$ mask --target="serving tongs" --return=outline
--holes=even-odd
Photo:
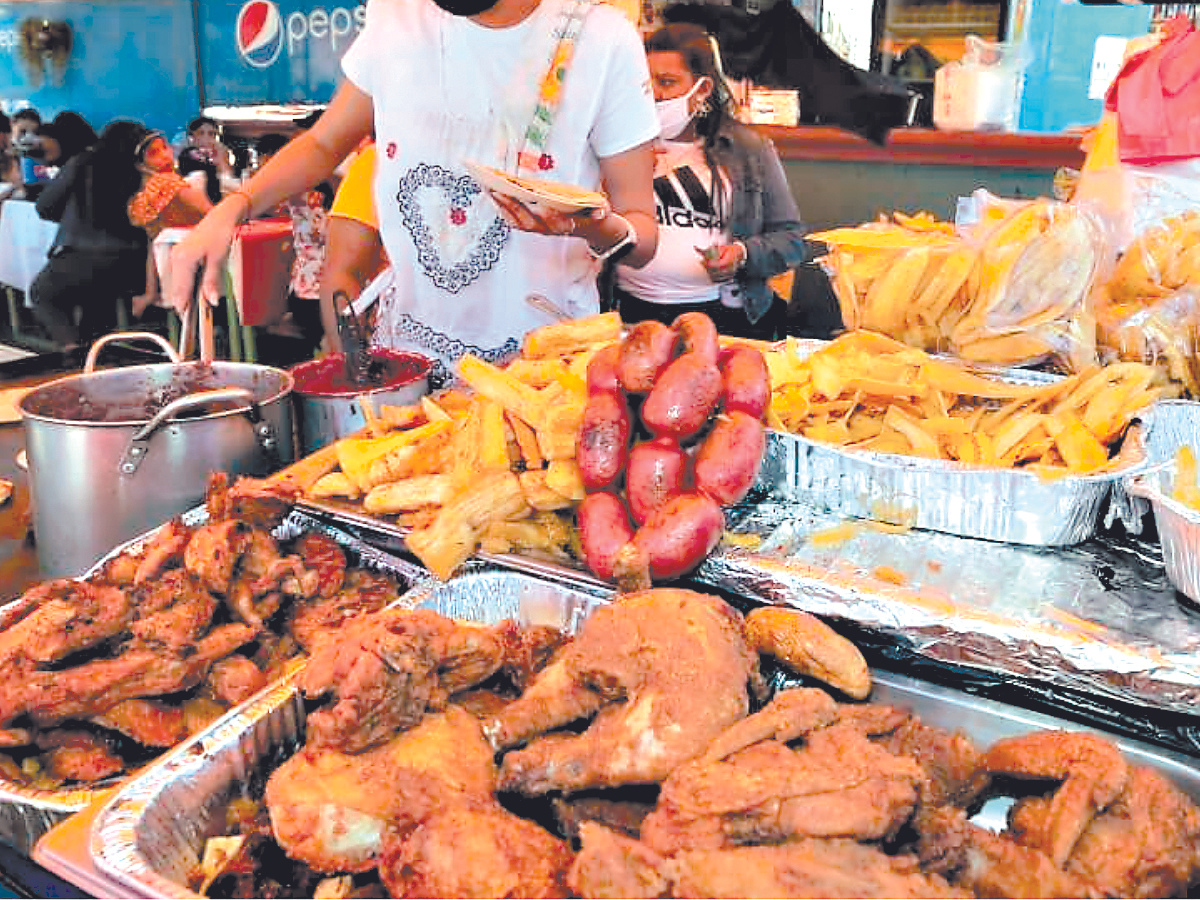
[[[344,373],[349,383],[359,386],[364,386],[370,384],[372,356],[369,347],[370,335],[365,316],[360,314],[344,292],[339,291],[334,294],[334,302],[338,309],[337,327],[343,350],[344,362]]]

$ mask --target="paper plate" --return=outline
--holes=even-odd
[[[533,179],[509,174],[493,167],[466,160],[464,164],[473,177],[484,187],[497,193],[512,197],[525,203],[535,203],[563,213],[575,213],[603,206],[606,201],[605,195],[596,191],[588,191],[573,185],[540,179]]]

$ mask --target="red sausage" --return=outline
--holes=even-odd
[[[620,389],[617,374],[617,363],[620,351],[620,344],[613,344],[603,349],[594,355],[587,366],[587,391],[589,395],[602,392],[617,393]]]
[[[722,378],[716,366],[697,354],[687,354],[674,360],[662,374],[642,406],[641,415],[643,423],[657,437],[671,437],[681,441],[699,432],[718,403],[722,389]]]
[[[626,495],[634,522],[639,525],[643,524],[651,514],[673,497],[683,492],[686,479],[688,456],[674,439],[659,438],[635,445],[629,455],[626,473]]]
[[[698,494],[683,494],[671,499],[647,520],[634,537],[634,545],[645,554],[649,562],[651,577],[656,580],[668,580],[677,578],[697,567],[718,544],[724,528],[724,515],[719,505],[709,498]]]
[[[582,417],[577,444],[576,455],[585,489],[589,491],[601,490],[613,484],[623,471],[627,458],[632,424],[630,411],[624,397],[618,394],[606,392],[590,395]]]
[[[739,411],[758,419],[763,418],[770,399],[770,376],[762,353],[754,348],[743,347],[736,349],[726,357],[720,367],[724,386],[723,408],[728,412]]]
[[[638,394],[648,393],[654,386],[658,377],[674,357],[678,335],[667,326],[657,321],[648,320],[634,324],[621,343],[617,367],[618,379],[627,392]]]
[[[671,327],[680,337],[680,354],[697,353],[705,359],[716,364],[720,353],[719,336],[715,325],[707,315],[699,312],[683,313],[675,319]]]
[[[634,538],[634,532],[624,505],[620,498],[609,492],[597,492],[587,496],[577,509],[577,518],[584,561],[593,573],[606,580],[613,580],[613,563],[621,549]]]
[[[760,469],[766,445],[765,428],[760,420],[742,412],[732,412],[718,418],[714,427],[696,452],[694,470],[695,489],[723,506],[739,502],[753,485]]]

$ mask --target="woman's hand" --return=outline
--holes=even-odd
[[[519,230],[549,235],[587,237],[597,230],[596,225],[604,220],[610,213],[608,206],[570,214],[533,204],[526,204],[512,197],[494,192],[489,192],[509,225]]]
[[[197,274],[203,273],[198,294],[214,307],[218,303],[222,293],[224,266],[234,235],[234,230],[246,204],[244,196],[239,194],[226,199],[211,210],[186,238],[172,248],[169,303],[181,316],[192,303]]]
[[[702,257],[702,262],[710,278],[714,283],[718,283],[733,280],[741,267],[746,263],[746,247],[740,242],[735,242],[722,245],[714,245],[708,248],[696,248]]]

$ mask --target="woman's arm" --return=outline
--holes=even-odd
[[[759,163],[763,178],[763,225],[760,234],[747,236],[743,241],[747,252],[747,257],[742,267],[746,275],[757,278],[767,278],[789,270],[810,260],[811,256],[809,246],[804,237],[806,231],[774,145],[769,140],[762,140],[759,153]]]
[[[36,201],[36,211],[41,219],[56,222],[60,222],[65,211],[68,199],[78,176],[79,169],[85,159],[90,159],[90,154],[84,153],[70,160],[56,176],[43,187]]]
[[[214,305],[220,297],[221,272],[237,223],[259,212],[273,207],[288,196],[311,187],[329,174],[371,128],[373,119],[371,98],[347,80],[341,87],[316,125],[287,144],[246,184],[226,197],[210,211],[188,237],[174,248],[172,254],[171,305],[180,312],[189,306],[196,273],[202,270],[201,296]]]

